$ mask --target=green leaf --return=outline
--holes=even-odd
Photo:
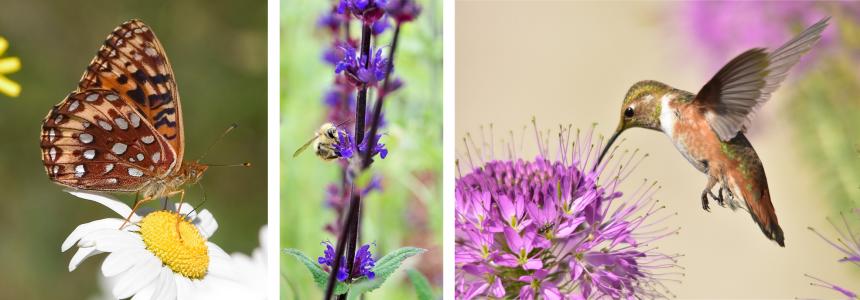
[[[329,273],[323,270],[319,264],[312,260],[301,251],[296,249],[289,248],[284,250],[284,253],[288,254],[294,257],[306,267],[314,278],[314,280],[321,289],[325,289],[328,281]],[[337,295],[345,294],[349,289],[347,285],[341,282],[337,282],[334,293]]]
[[[351,285],[348,297],[349,300],[354,300],[359,299],[360,295],[374,290],[380,287],[385,281],[389,277],[396,271],[404,260],[410,257],[426,252],[426,250],[424,249],[412,247],[403,247],[392,252],[377,260],[373,271],[376,277],[372,280],[365,278],[360,279]]]
[[[429,282],[425,276],[416,269],[408,269],[407,273],[415,288],[416,294],[418,300],[430,300],[434,299],[432,288]]]

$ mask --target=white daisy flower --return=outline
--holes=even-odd
[[[102,204],[117,213],[119,217],[98,220],[79,225],[67,238],[60,249],[64,252],[75,246],[79,247],[69,263],[69,272],[74,271],[81,262],[90,257],[103,253],[108,253],[101,267],[102,274],[108,278],[112,296],[119,299],[242,299],[241,285],[236,281],[231,257],[215,244],[208,241],[219,226],[208,209],[197,212],[187,203],[182,205],[181,211],[177,212],[175,203],[172,210],[163,210],[142,214],[138,210],[130,219],[130,223],[120,228],[131,211],[130,207],[109,195],[86,191],[66,191],[75,196]]]
[[[251,256],[238,252],[230,254],[233,260],[235,273],[237,279],[248,291],[244,299],[266,299],[267,287],[266,289],[267,257],[266,253],[267,245],[267,224],[260,228],[259,234],[260,246],[252,251]]]

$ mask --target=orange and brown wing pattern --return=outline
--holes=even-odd
[[[175,152],[178,162],[182,160],[184,148],[180,101],[177,87],[171,65],[161,44],[150,28],[140,20],[132,20],[124,23],[115,29],[108,37],[80,80],[78,92],[93,89],[103,89],[113,91],[136,108],[146,121],[152,125],[163,138],[167,140]]]
[[[176,156],[168,142],[149,124],[144,121],[140,113],[117,93],[109,90],[90,90],[82,92],[73,92],[60,103],[54,106],[43,121],[41,136],[42,159],[47,173],[52,181],[77,189],[132,192],[138,191],[154,179],[168,174],[176,165]]]

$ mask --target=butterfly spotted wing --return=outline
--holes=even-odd
[[[183,126],[182,125],[180,100],[171,65],[160,42],[150,28],[139,20],[130,20],[117,27],[107,38],[79,82],[78,92],[94,89],[102,89],[112,91],[119,95],[122,101],[128,102],[143,116],[145,121],[151,124],[163,138],[167,140],[176,154],[176,160],[181,162],[184,154]]]
[[[47,174],[55,182],[74,188],[92,190],[134,192],[139,191],[154,179],[169,172],[176,164],[176,156],[169,143],[154,127],[147,123],[136,107],[123,100],[122,96],[111,90],[95,89],[81,92],[73,92],[51,110],[43,122],[41,138],[42,157]]]

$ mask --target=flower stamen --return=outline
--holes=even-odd
[[[210,260],[205,239],[196,227],[176,212],[168,211],[158,211],[149,214],[142,219],[139,224],[141,237],[146,247],[167,266],[176,273],[191,279],[201,279],[206,276]]]

